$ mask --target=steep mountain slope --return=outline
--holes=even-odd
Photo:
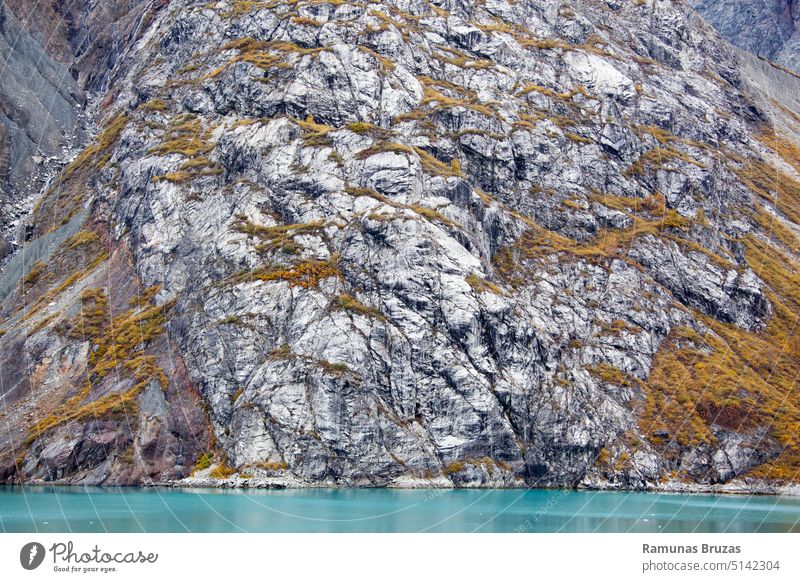
[[[2,57],[0,92],[0,205],[0,220],[5,234],[9,234],[12,220],[22,211],[15,205],[27,197],[38,193],[46,180],[58,168],[44,168],[45,160],[59,154],[62,147],[67,146],[71,138],[77,138],[79,105],[82,95],[66,68],[51,58],[31,36],[22,24],[4,3],[0,3],[0,53]],[[3,235],[0,239],[0,260],[13,249]]]
[[[688,0],[692,6],[719,30],[723,37],[736,46],[796,71],[800,71],[800,31],[797,26],[800,21],[800,4],[795,0]]]
[[[27,198],[39,193],[48,180],[59,171],[65,151],[85,143],[83,114],[88,95],[103,88],[122,46],[127,46],[139,28],[150,20],[158,3],[149,3],[148,10],[142,0],[118,0],[102,2],[75,0],[68,2],[32,2],[20,0],[1,0],[0,5],[0,54],[2,58],[0,93],[0,225],[4,236],[0,236],[0,262],[11,251],[18,218],[30,209]]]
[[[3,479],[73,483],[164,481],[191,473],[222,479],[236,473],[252,483],[350,484],[563,485],[666,487],[723,483],[744,476],[750,488],[795,481],[800,463],[800,403],[793,386],[799,369],[797,240],[800,217],[800,151],[766,111],[778,107],[784,123],[798,125],[798,110],[751,85],[741,60],[684,4],[667,0],[548,2],[537,1],[221,2],[174,0],[164,7],[120,61],[98,138],[68,166],[30,215],[33,242],[0,282],[4,334],[0,340],[4,401],[0,461]]]

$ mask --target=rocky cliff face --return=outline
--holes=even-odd
[[[4,236],[0,237],[0,261],[14,248],[18,219],[30,210],[32,199],[61,168],[63,159],[68,159],[70,150],[82,146],[86,139],[85,133],[87,97],[102,90],[123,47],[127,46],[155,14],[153,5],[146,10],[144,1],[115,0],[110,2],[91,2],[84,0],[65,2],[30,2],[19,0],[1,0],[0,5],[0,54],[2,58],[0,93],[0,221]]]
[[[795,0],[689,0],[692,6],[719,30],[723,37],[738,47],[775,62],[796,71],[800,71],[800,30],[798,26],[800,19],[800,4]]]
[[[31,242],[0,281],[3,300],[1,476],[6,480],[96,483],[162,481],[188,475],[303,484],[577,485],[627,487],[793,480],[800,465],[798,397],[793,390],[800,354],[796,336],[800,153],[791,137],[774,126],[799,126],[796,103],[751,84],[752,73],[693,12],[677,1],[544,3],[540,1],[222,2],[174,0],[157,13],[122,55],[99,118],[102,131],[42,196],[29,218]]]

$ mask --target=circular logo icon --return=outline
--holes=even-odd
[[[45,557],[45,549],[43,545],[37,542],[30,542],[23,546],[20,552],[20,562],[23,568],[27,570],[33,570],[39,567],[42,563]]]

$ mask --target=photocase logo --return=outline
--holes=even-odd
[[[33,570],[39,567],[42,563],[45,557],[45,549],[43,545],[37,542],[30,542],[23,546],[20,552],[20,562],[23,568],[27,570]]]

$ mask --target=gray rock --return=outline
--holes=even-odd
[[[717,442],[664,449],[639,424],[654,364],[678,328],[707,334],[706,316],[751,331],[762,330],[775,313],[764,283],[747,264],[737,240],[755,227],[748,211],[758,198],[718,156],[765,159],[757,134],[767,121],[737,55],[680,2],[660,1],[656,4],[576,2],[568,12],[556,2],[440,2],[444,15],[418,0],[299,7],[287,20],[279,9],[174,0],[116,57],[114,103],[104,121],[124,113],[128,122],[92,171],[69,182],[91,192],[91,222],[106,238],[124,311],[135,287],[160,287],[154,301],[170,307],[164,336],[145,346],[169,379],[166,392],[151,382],[137,397],[137,423],[128,431],[115,419],[103,419],[98,436],[86,437],[87,423],[66,423],[30,442],[18,479],[65,482],[172,481],[188,474],[199,452],[213,452],[216,473],[209,467],[184,483],[232,486],[532,486],[655,487],[679,468],[703,486],[728,481],[777,456],[773,434],[748,433],[711,425]],[[67,356],[51,346],[78,343],[57,327],[78,310],[80,291],[108,284],[89,276],[33,318],[43,349],[28,356],[35,368],[48,356],[57,368]],[[43,383],[15,389],[8,415],[20,432]],[[18,285],[5,308],[12,324],[26,316]],[[0,339],[8,363],[25,340],[15,332]],[[228,465],[235,474],[214,482]],[[57,470],[43,469],[37,454]]]
[[[720,32],[724,38],[736,46],[757,55],[778,63],[795,71],[800,70],[800,31],[797,26],[800,19],[800,5],[793,0],[690,0],[690,4]]]

